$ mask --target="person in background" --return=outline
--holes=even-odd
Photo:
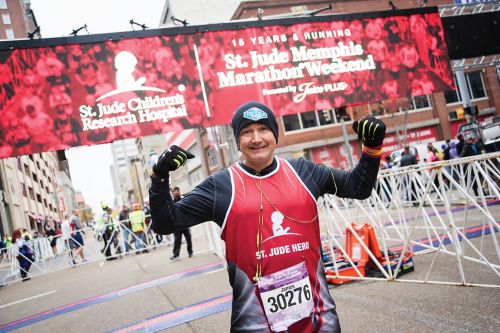
[[[408,201],[412,203],[413,205],[417,205],[416,200],[417,196],[416,195],[416,190],[415,181],[410,178],[410,174],[408,173],[404,175],[403,184],[404,192]],[[400,167],[404,167],[414,165],[418,163],[415,155],[411,153],[409,146],[405,146],[400,162]]]
[[[471,183],[476,198],[479,194],[478,189],[478,182],[475,176],[474,170],[469,168],[462,164],[462,174],[467,184]],[[479,154],[478,150],[475,144],[475,139],[471,136],[467,136],[460,157],[469,157],[474,156]]]
[[[55,257],[57,254],[57,241],[56,232],[54,228],[54,224],[52,222],[51,224],[47,224],[46,229],[46,234],[47,238],[50,243],[51,248],[54,255]]]
[[[112,216],[112,209],[106,204],[102,204],[103,212],[98,221],[98,228],[103,231],[102,235],[104,243],[104,248],[100,251],[105,254],[107,262],[109,261],[117,259],[117,255],[121,255],[121,248],[119,247],[117,233]],[[112,254],[111,247],[112,243],[114,245],[116,254],[114,257]]]
[[[133,211],[129,215],[130,222],[132,230],[134,234],[135,248],[138,253],[147,253],[146,245],[145,228],[146,228],[145,221],[145,214],[141,207],[140,203],[133,203],[132,208],[133,206]]]
[[[83,237],[84,233],[82,225],[77,210],[73,210],[70,218],[70,222],[71,226],[74,231],[70,240],[70,242],[73,242],[73,251],[74,257],[78,256],[82,259],[82,263],[85,263],[86,261],[84,254],[84,242]]]
[[[124,241],[124,249],[127,255],[131,248],[130,241],[131,226],[129,218],[129,211],[128,206],[127,204],[123,204],[122,209],[119,214],[119,222],[122,226]]]
[[[387,207],[389,206],[392,199],[392,191],[389,178],[385,177],[383,177],[377,187],[379,195],[380,195],[382,200],[383,200],[387,203]],[[392,162],[391,157],[392,156],[388,155],[384,157],[384,162],[381,161],[380,168],[382,170],[388,169],[392,169],[393,165]],[[382,189],[382,191],[379,190]]]
[[[192,240],[191,235],[189,228],[187,228],[179,231],[174,232],[174,239],[173,256],[169,259],[173,261],[179,260],[180,251],[182,239],[183,234],[186,241],[189,258],[193,256]],[[179,187],[174,187],[172,190],[173,198],[174,202],[177,202],[181,200],[181,193]]]
[[[3,238],[1,239],[0,240],[0,256],[2,260],[3,260],[3,259],[7,252],[7,247],[5,241],[5,239]]]
[[[462,134],[458,134],[457,136],[458,142],[456,145],[456,148],[458,156],[460,156],[462,153],[463,148],[465,144],[465,142]]]
[[[149,193],[153,228],[157,233],[170,234],[207,221],[214,221],[222,228],[221,237],[224,241],[230,284],[233,288],[231,326],[231,332],[252,332],[285,331],[289,333],[304,332],[341,332],[335,304],[329,292],[320,251],[321,247],[317,200],[327,192],[344,198],[365,199],[370,196],[376,181],[386,128],[383,122],[373,117],[365,117],[353,123],[353,127],[363,145],[361,156],[358,165],[349,172],[313,163],[304,159],[287,160],[274,156],[279,137],[278,123],[270,108],[259,102],[249,102],[238,107],[233,116],[232,127],[237,146],[242,155],[242,161],[210,176],[183,198],[172,199],[169,189],[169,172],[176,170],[195,156],[174,144],[161,155],[153,167],[152,182]],[[295,297],[295,303],[278,306],[276,297],[285,297],[285,289]]]
[[[76,263],[74,259],[75,257],[73,251],[75,244],[71,239],[73,234],[73,229],[70,222],[69,217],[67,214],[65,214],[63,223],[61,225],[62,236],[61,238],[64,242],[66,250],[67,248],[69,259],[70,259],[70,263],[73,267]]]
[[[29,237],[23,235],[23,230],[19,228],[14,231],[12,239],[13,245],[13,256],[17,258],[19,264],[22,281],[30,280],[28,273],[32,264],[34,260],[33,255],[33,250],[31,249]]]
[[[447,139],[444,144],[441,145],[441,149],[443,153],[443,160],[449,160],[451,159],[450,150],[451,150],[450,141],[451,140]]]
[[[450,159],[454,159],[459,157],[458,151],[456,146],[458,145],[453,141],[451,141],[450,144],[450,148],[449,152],[450,156]]]

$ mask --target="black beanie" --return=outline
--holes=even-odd
[[[267,125],[273,133],[277,144],[278,142],[278,126],[275,115],[268,107],[261,103],[253,101],[244,104],[238,107],[235,112],[233,116],[231,124],[233,129],[234,136],[239,149],[239,135],[241,130],[246,126],[253,123],[259,123]]]

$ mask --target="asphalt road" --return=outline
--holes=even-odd
[[[29,281],[12,283],[0,289],[0,332],[84,332],[133,331],[133,324],[141,331],[198,332],[228,332],[230,320],[230,289],[223,261],[218,257],[207,252],[197,252],[193,258],[188,258],[183,245],[180,262],[170,262],[171,248],[156,249],[148,254],[130,255],[123,259],[110,262],[86,264],[37,277]],[[499,308],[500,304],[500,288],[469,287],[405,282],[359,281],[330,288],[336,304],[343,332],[500,332]],[[436,278],[444,279],[456,277],[455,257],[440,255],[430,274]],[[416,270],[404,276],[404,279],[424,279],[427,272],[424,268],[432,261],[432,254],[414,257]],[[468,276],[476,277],[485,283],[499,284],[499,278],[483,266],[476,265],[467,269]]]

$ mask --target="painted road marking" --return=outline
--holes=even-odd
[[[137,292],[163,284],[169,283],[184,278],[200,274],[213,270],[218,270],[225,267],[224,261],[210,264],[186,270],[181,272],[156,279],[114,291],[101,295],[85,299],[59,307],[21,319],[5,324],[0,326],[0,332],[8,332],[17,329],[60,315],[97,304],[105,302],[133,293]]]
[[[27,301],[41,297],[57,292],[54,290],[48,292],[33,296],[23,299],[13,302],[6,304],[0,306],[0,309],[13,305]]]
[[[176,326],[198,319],[224,311],[231,309],[232,297],[231,293],[222,296],[216,297],[205,301],[181,308],[176,309],[171,311],[147,318],[141,321],[133,323],[109,332],[117,333],[136,332],[156,332]]]

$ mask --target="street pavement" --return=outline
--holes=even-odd
[[[230,332],[230,289],[223,259],[206,251],[196,252],[194,257],[188,258],[183,244],[180,261],[170,262],[171,247],[158,248],[147,254],[129,255],[120,260],[89,263],[33,278],[29,281],[12,283],[0,289],[0,332],[87,332],[134,331],[134,324],[137,331],[200,332]],[[341,325],[344,332],[500,332],[500,288],[471,287],[403,282],[369,281],[359,281],[331,287],[330,291],[337,305]],[[445,278],[456,271],[453,256],[443,256],[433,271],[436,275]],[[425,267],[432,259],[432,255],[414,256],[416,270],[402,277],[408,279],[424,279],[426,272],[418,267]],[[467,274],[491,276],[489,269],[476,267],[469,270]],[[498,276],[492,276],[485,281],[499,285]]]

